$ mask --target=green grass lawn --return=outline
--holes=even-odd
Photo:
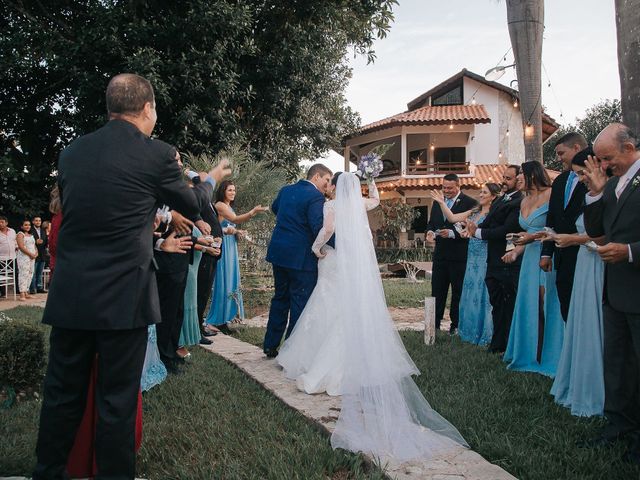
[[[455,425],[474,450],[520,479],[545,480],[550,479],[583,480],[640,478],[640,470],[619,461],[624,448],[594,450],[576,448],[576,441],[594,436],[605,421],[599,418],[585,419],[571,416],[568,410],[555,404],[549,392],[553,380],[536,374],[509,371],[498,356],[486,353],[485,349],[461,342],[458,337],[439,332],[435,346],[425,347],[422,332],[402,332],[401,336],[409,353],[422,373],[414,379],[432,407]],[[242,328],[236,336],[244,341],[260,346],[264,333],[264,328]]]
[[[213,354],[194,347],[192,362],[181,376],[173,376],[144,395],[144,439],[138,458],[138,476],[150,479],[275,479],[336,479],[382,479],[380,470],[368,468],[361,456],[331,449],[327,436],[302,416],[282,403],[235,367]],[[34,450],[40,404],[38,399],[19,403],[7,410],[0,410],[0,476],[30,474],[35,461]],[[42,309],[21,307],[7,312],[12,317],[38,323],[42,313]]]
[[[367,472],[359,456],[331,451],[327,438],[295,412],[290,410],[239,371],[214,355],[195,349],[193,362],[185,375],[173,378],[145,395],[145,437],[139,460],[139,474],[151,479],[166,478],[269,478],[333,479],[382,478],[378,470]],[[552,480],[640,479],[640,470],[621,462],[623,447],[597,450],[575,448],[575,441],[593,436],[604,422],[600,419],[582,419],[571,416],[567,410],[555,404],[549,392],[553,380],[536,374],[508,371],[498,356],[487,354],[483,348],[463,343],[458,338],[439,333],[435,346],[425,347],[421,332],[402,332],[402,339],[422,374],[415,380],[433,407],[456,426],[475,451],[520,479]],[[28,401],[0,413],[0,474],[26,474],[32,466],[38,401]],[[421,306],[421,300],[431,292],[429,282],[413,284],[392,279],[383,281],[390,306]],[[267,310],[271,292],[251,289],[245,293],[245,306],[258,314]],[[261,345],[265,329],[240,327],[237,337],[252,344]],[[22,307],[9,312],[14,317],[22,316],[37,321],[41,311]]]

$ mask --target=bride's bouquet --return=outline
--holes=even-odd
[[[373,179],[378,177],[383,170],[384,167],[382,157],[394,144],[384,144],[376,147],[366,154],[361,157],[358,163],[356,174],[368,182],[371,182]]]

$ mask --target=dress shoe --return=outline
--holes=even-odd
[[[275,358],[278,354],[278,350],[276,349],[266,349],[268,350],[264,350],[264,352],[267,358]]]
[[[207,338],[206,339],[206,335],[204,336],[202,336],[199,342],[200,345],[209,345],[213,344],[213,341]]]
[[[210,337],[215,336],[219,333],[217,332],[205,329],[202,335],[205,337]]]

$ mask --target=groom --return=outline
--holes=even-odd
[[[268,249],[266,260],[272,264],[275,288],[275,292],[271,302],[268,322],[263,347],[268,358],[275,358],[286,328],[286,339],[290,335],[317,282],[317,258],[311,249],[313,243],[323,224],[323,208],[325,201],[324,195],[330,186],[332,171],[322,164],[315,164],[309,168],[306,180],[300,180],[295,184],[286,186],[280,190],[271,208],[276,217],[276,223]]]

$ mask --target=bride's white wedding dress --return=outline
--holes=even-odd
[[[309,393],[326,392],[330,395],[342,395],[341,411],[331,442],[333,447],[368,453],[380,458],[391,457],[401,460],[431,457],[442,454],[466,443],[457,430],[430,407],[410,376],[420,373],[407,353],[388,312],[366,213],[367,209],[375,208],[379,202],[376,186],[370,185],[371,199],[362,199],[359,177],[344,172],[338,179],[335,200],[326,203],[324,209],[324,224],[313,246],[314,253],[327,253],[319,262],[317,284],[292,334],[279,351],[277,359],[287,377],[295,380],[299,389]],[[335,231],[336,249],[325,245]]]

